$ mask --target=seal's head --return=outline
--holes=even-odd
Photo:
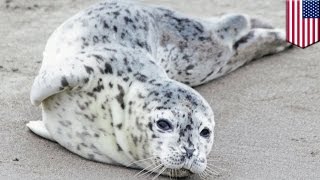
[[[178,176],[180,177],[189,175],[193,173],[197,174],[202,172],[206,169],[207,163],[207,157],[210,152],[211,151],[214,139],[214,116],[210,106],[195,90],[183,84],[173,81],[171,81],[163,85],[148,91],[144,98],[144,102],[149,102],[144,104],[141,108],[136,108],[136,110],[143,109],[144,112],[136,112],[136,118],[140,114],[145,113],[146,122],[147,122],[145,131],[148,137],[144,145],[143,149],[139,149],[144,153],[144,158],[150,157],[154,157],[154,163],[162,167],[157,170],[167,169],[168,172],[172,172],[169,170],[176,170],[174,176]],[[142,168],[146,168],[149,164],[144,164]],[[172,174],[163,172],[165,173],[172,176]]]

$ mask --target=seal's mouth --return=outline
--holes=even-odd
[[[167,172],[171,172],[167,174],[164,174],[164,176],[171,177],[179,178],[183,178],[188,177],[194,174],[194,173],[189,170],[185,168],[180,168],[182,169],[167,169]]]
[[[182,168],[181,170],[186,172],[190,174],[195,174],[189,170],[190,169]]]

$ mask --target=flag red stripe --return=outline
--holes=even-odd
[[[320,19],[318,19],[318,42],[320,39]]]
[[[310,27],[311,29],[310,24],[310,18],[307,18],[307,37],[308,39],[307,44],[308,46],[311,42],[310,41]]]
[[[309,28],[308,32],[309,38],[309,44],[310,44],[314,43],[312,41],[312,19],[310,18],[308,18],[308,22]]]
[[[305,21],[306,20],[302,19],[302,46],[300,46],[304,48],[305,46]]]
[[[298,5],[297,9],[298,13],[297,11],[298,15],[297,17],[298,19],[298,24],[297,22],[298,27],[297,32],[298,30],[297,34],[298,34],[297,38],[298,36],[297,43],[299,46],[300,44],[300,1],[298,0],[297,3],[297,7]]]
[[[289,40],[289,0],[287,0],[286,3],[286,15],[287,13],[286,20],[286,38],[288,42]]]
[[[315,31],[315,37],[316,35],[315,42],[317,42],[319,41],[319,39],[318,33],[319,29],[318,28],[319,18],[315,20],[315,28],[317,31]]]
[[[315,24],[316,26],[315,19],[313,19],[313,43],[317,42],[316,41],[316,37],[315,39],[316,33],[315,30],[316,32]]]
[[[320,31],[318,27],[319,23],[319,18],[314,21],[316,22],[315,26],[314,26],[317,31],[316,30],[316,34],[317,38],[316,36],[316,42],[320,41],[319,40],[319,33]]]
[[[294,9],[295,5],[295,1],[293,0],[291,1],[292,5],[292,28],[291,26],[292,30],[292,42],[295,43],[295,10]]]

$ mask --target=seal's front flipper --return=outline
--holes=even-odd
[[[62,63],[54,66],[42,68],[39,73],[39,74],[35,79],[31,90],[30,97],[32,104],[37,106],[41,104],[45,99],[60,92],[67,90],[72,90],[76,87],[80,88],[89,81],[89,74],[94,70],[90,67],[91,65],[86,66],[80,63],[72,65],[72,63],[75,60],[71,59],[74,60],[68,63],[68,61],[63,64]],[[76,56],[75,58],[84,58],[81,56]]]
[[[47,129],[46,128],[43,122],[44,121],[31,121],[25,125],[34,133],[46,139],[53,141],[55,141],[51,136]]]

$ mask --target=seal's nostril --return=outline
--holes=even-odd
[[[191,158],[192,157],[195,150],[194,148],[190,148],[192,149],[184,147],[184,150],[185,148],[187,158]]]

